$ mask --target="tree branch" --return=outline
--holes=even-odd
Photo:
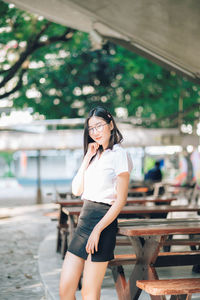
[[[70,40],[72,38],[73,34],[76,31],[72,29],[67,29],[63,35],[51,37],[46,41],[42,42],[38,42],[35,46],[38,48],[46,46],[51,44],[55,42],[61,41],[65,42]]]
[[[21,53],[21,54],[17,62],[8,70],[7,71],[8,73],[1,82],[0,84],[0,88],[4,86],[11,78],[13,78],[16,73],[20,68],[23,63],[32,52],[33,49],[35,44],[36,44],[41,35],[42,35],[49,26],[50,24],[50,22],[49,22],[44,25],[46,26],[43,26],[40,32],[36,35],[34,39],[30,39],[30,41],[26,44],[28,45],[25,51]]]
[[[9,71],[7,70],[0,70],[0,75],[4,74]]]
[[[18,82],[14,88],[10,91],[6,93],[5,93],[2,95],[0,95],[0,99],[2,99],[6,97],[7,97],[15,92],[21,88],[23,84],[23,79],[22,81],[23,75],[26,71],[26,69],[22,69],[21,73],[20,73]]]
[[[16,73],[18,72],[22,65],[31,54],[35,51],[40,48],[51,44],[55,42],[62,41],[67,42],[65,41],[69,41],[72,37],[75,30],[67,28],[63,35],[51,37],[46,41],[44,42],[38,42],[39,39],[44,33],[47,29],[51,23],[47,22],[43,27],[39,33],[31,40],[27,43],[28,46],[24,52],[22,52],[17,62],[8,70],[6,70],[7,75],[3,79],[0,84],[0,88],[4,86],[9,80],[13,78]],[[0,100],[1,99],[5,97],[8,96],[8,93],[5,94],[0,96]],[[14,89],[15,92],[18,85],[17,85]],[[11,92],[9,92],[10,96]],[[3,70],[2,73],[4,73]]]

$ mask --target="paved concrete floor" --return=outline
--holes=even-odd
[[[14,181],[0,181],[0,186],[1,190],[0,197],[0,300],[42,300],[46,299],[44,289],[39,272],[38,265],[38,253],[39,245],[43,240],[56,226],[55,222],[53,222],[47,217],[44,214],[55,207],[55,204],[47,203],[50,199],[44,199],[46,203],[43,205],[35,205],[35,189],[31,188],[23,188]]]

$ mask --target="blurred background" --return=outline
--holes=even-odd
[[[65,25],[63,19],[60,24],[48,20],[38,13],[21,10],[12,3],[0,1],[0,140],[0,182],[3,198],[14,190],[12,196],[16,194],[17,188],[35,193],[38,204],[46,194],[57,189],[70,190],[71,186],[71,181],[82,159],[82,138],[84,119],[90,109],[98,105],[105,106],[115,117],[124,136],[124,147],[129,148],[134,164],[134,168],[131,175],[131,181],[142,181],[146,172],[154,166],[155,161],[159,161],[164,180],[178,185],[182,185],[196,181],[200,182],[200,89],[198,78],[176,71],[176,68],[167,68],[163,65],[152,61],[143,55],[139,55],[127,49],[112,39],[99,39],[95,31],[79,30]]]

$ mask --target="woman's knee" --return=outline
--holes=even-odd
[[[84,261],[84,260],[70,253],[67,253],[67,254],[64,261],[60,279],[60,286],[59,291],[61,300],[75,299],[74,297],[78,284],[82,272]]]
[[[69,287],[71,286],[66,282],[60,282],[59,291],[60,299],[62,300],[66,299],[67,295],[70,290]]]
[[[74,276],[70,276],[70,272],[66,272],[62,271],[60,281],[59,287],[59,291],[60,299],[62,300],[75,299],[75,294],[77,287],[78,283],[77,282],[78,279],[73,277]]]
[[[73,300],[75,299],[75,295],[77,288],[73,286],[73,285],[69,283],[71,282],[65,282],[64,284],[60,283],[59,291],[60,299],[61,300]]]
[[[84,300],[99,300],[100,298],[100,289],[89,286],[82,286],[81,292],[82,298]]]

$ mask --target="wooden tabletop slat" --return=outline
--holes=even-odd
[[[139,219],[133,218],[135,219],[122,219],[118,220],[118,222],[120,227],[127,226],[125,227],[130,226],[139,225],[143,226],[148,224],[151,225],[162,224],[166,224],[168,225],[172,223],[173,224],[177,224],[185,222],[193,223],[198,223],[200,222],[200,218],[186,218],[188,219],[183,218],[163,219],[165,218],[159,219]]]
[[[177,197],[173,196],[168,197],[166,196],[153,196],[137,197],[133,197],[129,196],[128,195],[127,200],[142,200],[153,201],[157,200],[155,201],[164,201],[177,200]]]
[[[158,202],[163,203],[171,202],[178,199],[176,197],[172,197],[168,198],[164,197],[163,198],[161,197],[157,198],[153,197],[144,197],[138,198],[132,197],[128,197],[127,200],[127,204],[137,204],[154,203]],[[80,206],[83,204],[83,200],[79,199],[65,199],[57,201],[56,200],[56,204],[64,205],[68,206],[72,205],[71,206],[75,205]]]
[[[81,207],[63,207],[62,210],[66,215],[80,215]]]
[[[153,220],[148,220],[150,221],[149,223],[140,221],[140,223],[135,223],[133,222],[126,225],[128,226],[125,225],[126,221],[121,227],[121,223],[119,224],[119,228],[118,232],[123,235],[130,236],[141,236],[156,235],[160,235],[181,234],[200,234],[200,220],[194,221],[184,220],[186,221],[179,222],[173,221],[167,222],[167,220],[162,220],[162,218],[160,223],[156,223],[150,222]]]
[[[120,214],[140,214],[159,213],[179,212],[200,212],[200,206],[194,205],[189,205],[173,206],[169,205],[155,206],[147,206],[140,205],[136,206],[124,206]],[[79,214],[81,209],[81,207],[66,207],[64,211],[68,210],[68,214]]]
[[[57,204],[64,206],[74,206],[72,205],[82,206],[83,202],[82,200],[68,199],[70,200],[64,200],[56,201],[56,205]]]
[[[159,213],[178,212],[199,212],[200,210],[200,206],[194,205],[183,205],[177,206],[179,205],[174,206],[170,205],[154,206],[144,206],[140,205],[142,206],[124,206],[121,212],[122,213],[144,213]]]

